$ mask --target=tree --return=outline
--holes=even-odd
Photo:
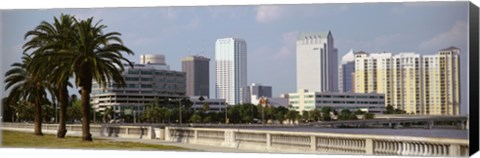
[[[55,117],[55,108],[52,104],[51,102],[45,102],[42,104],[43,118],[43,122],[50,122],[53,120],[51,119]]]
[[[147,120],[151,123],[155,123],[162,119],[162,117],[160,111],[159,101],[158,98],[154,98],[154,100],[150,103],[146,105],[145,104],[145,109],[141,116],[143,118]]]
[[[391,105],[387,105],[386,108],[386,112],[385,110],[384,114],[405,114],[406,112],[406,111],[398,109],[396,109],[392,106]]]
[[[386,111],[383,113],[388,114],[393,114],[394,113],[394,109],[393,106],[389,105],[386,106]]]
[[[355,112],[356,115],[361,115],[366,113],[366,112],[359,109],[356,111]]]
[[[190,118],[189,120],[193,123],[199,123],[201,120],[201,118],[199,114],[198,113],[194,113]]]
[[[321,120],[321,112],[318,110],[316,109],[312,109],[314,110],[309,111],[309,115],[310,117],[313,121],[317,121]]]
[[[356,114],[351,112],[347,109],[343,109],[339,115],[338,118],[338,120],[354,120],[358,119],[356,115],[354,115]]]
[[[374,119],[375,118],[375,114],[371,113],[364,113],[363,115],[363,119]]]
[[[210,108],[209,104],[207,103],[205,103],[201,106],[203,107],[201,108],[203,113],[207,112]]]
[[[214,120],[213,119],[212,113],[207,113],[207,115],[206,113],[202,119],[204,123],[210,123]]]
[[[27,68],[32,61],[32,57],[29,55],[24,53],[22,59],[22,63],[15,63],[11,65],[11,69],[6,72],[5,77],[5,90],[10,90],[9,94],[6,101],[9,104],[13,104],[21,100],[26,102],[28,104],[33,104],[35,109],[34,120],[35,124],[34,127],[34,131],[35,135],[43,135],[41,130],[42,118],[42,103],[46,97],[46,93],[45,89],[47,84],[42,76],[31,73]]]
[[[276,112],[276,108],[271,106],[267,106],[269,107],[265,107],[265,116],[267,120],[268,123],[268,120],[273,120],[274,118],[274,116]]]
[[[311,119],[308,111],[304,110],[301,112],[301,119],[305,122],[309,122]]]
[[[81,112],[82,108],[82,102],[79,100],[75,100],[77,101],[74,101],[71,107],[67,108],[67,113],[68,117],[71,122],[76,122],[81,120],[82,118]]]
[[[288,111],[288,109],[282,106],[279,106],[276,110],[275,117],[274,115],[275,119],[276,120],[278,120],[282,125],[284,120],[285,120],[285,116]]]
[[[333,110],[329,107],[322,107],[321,110],[321,115],[322,115],[321,117],[323,121],[331,121],[331,114],[330,114],[332,111]]]
[[[2,106],[4,121],[8,121],[10,118],[11,122],[19,121],[30,121],[34,119],[34,108],[32,104],[28,104],[28,103],[22,100],[16,101],[18,102],[8,103],[7,101],[8,97],[5,97],[2,101]]]
[[[293,123],[300,118],[299,112],[295,110],[289,110],[286,114],[286,118],[292,122]]]
[[[242,105],[237,105],[239,108],[239,110],[241,118],[241,122],[246,123],[253,123],[253,122],[256,117],[258,112],[257,113],[257,108],[252,104],[240,104]]]
[[[106,107],[103,113],[103,122],[106,123],[113,119],[113,117],[115,113],[113,109],[113,107]]]
[[[14,122],[15,120],[15,115],[16,111],[13,105],[11,105],[6,102],[7,98],[3,98],[2,101],[1,105],[2,107],[2,112],[3,120],[0,121],[9,122]]]
[[[240,106],[238,105],[232,105],[234,106],[229,106],[227,107],[228,117],[228,121],[232,123],[240,123],[241,121]]]
[[[90,133],[90,95],[92,88],[93,79],[98,83],[100,87],[104,88],[113,83],[118,87],[125,87],[125,81],[121,74],[124,70],[124,66],[122,62],[125,62],[133,68],[133,63],[131,62],[122,55],[122,51],[130,55],[134,54],[130,49],[124,46],[120,37],[121,33],[115,32],[103,33],[104,29],[108,26],[100,24],[101,21],[93,24],[93,17],[82,21],[75,20],[74,34],[70,35],[68,40],[72,40],[72,46],[66,50],[60,52],[55,55],[69,63],[68,69],[73,70],[73,74],[77,85],[80,89],[82,105],[82,139],[86,141],[92,141],[92,137]]]
[[[68,103],[68,93],[67,86],[71,85],[68,80],[72,75],[72,70],[68,66],[70,63],[62,57],[57,55],[63,51],[70,50],[73,44],[70,38],[74,36],[75,20],[73,16],[63,14],[58,18],[54,17],[54,22],[51,24],[43,20],[34,30],[25,33],[25,39],[31,36],[30,40],[25,43],[23,47],[25,52],[32,50],[33,59],[29,67],[34,74],[43,76],[51,84],[48,88],[51,90],[52,98],[56,98],[60,104],[60,112],[59,127],[57,133],[57,138],[64,138],[66,134],[66,110]],[[55,100],[51,99],[54,103]]]

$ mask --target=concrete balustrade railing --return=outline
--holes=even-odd
[[[418,137],[398,136],[390,136],[355,134],[322,133],[314,132],[293,132],[243,129],[221,128],[202,128],[180,127],[165,127],[139,126],[103,125],[96,125],[92,124],[90,127],[91,134],[96,137],[115,137],[141,139],[157,139],[182,143],[188,143],[244,149],[262,151],[288,153],[315,153],[348,154],[383,155],[435,156],[468,156],[469,145],[468,140],[462,139]],[[33,132],[34,125],[26,123],[2,123],[0,128],[8,130]],[[66,126],[68,131],[67,135],[81,136],[82,132],[82,125],[77,124]],[[56,134],[58,128],[58,124],[42,124],[43,133]]]
[[[151,139],[157,137],[154,133],[154,127],[146,126],[130,126],[108,125],[96,125],[92,124],[90,127],[90,133],[95,137],[113,137],[128,138]],[[19,131],[34,132],[34,125],[27,123],[2,123],[1,126],[2,129]],[[67,131],[67,135],[78,136],[82,136],[82,125],[76,124],[67,124],[66,127]],[[42,124],[42,132],[49,134],[56,134],[58,129],[58,124]]]
[[[240,129],[222,129],[200,128],[176,127],[165,127],[165,140],[178,142],[219,146],[262,151],[304,153],[323,153],[346,154],[386,155],[434,156],[468,156],[468,140],[461,139],[439,138],[416,137],[400,136],[385,136],[373,135],[351,134],[323,133],[303,132],[294,132]]]

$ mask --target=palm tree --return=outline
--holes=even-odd
[[[125,81],[121,74],[124,70],[123,60],[133,67],[133,63],[131,62],[122,55],[122,51],[130,55],[134,54],[130,49],[123,45],[122,41],[119,36],[122,34],[115,32],[103,33],[103,30],[108,26],[100,24],[100,21],[94,24],[93,17],[81,21],[75,20],[75,35],[73,39],[73,44],[70,50],[59,53],[59,55],[64,57],[71,65],[68,67],[73,71],[76,83],[76,84],[80,89],[82,104],[82,139],[86,141],[93,141],[90,132],[90,95],[92,87],[92,83],[93,79],[99,83],[100,87],[104,88],[113,83],[120,87],[125,87]]]
[[[109,107],[105,108],[105,109],[103,113],[103,122],[105,123],[113,119],[114,113],[114,111],[112,107]]]
[[[15,63],[11,65],[11,69],[5,73],[6,80],[5,78],[5,90],[10,90],[10,92],[6,102],[10,104],[14,103],[21,100],[26,101],[27,104],[34,104],[35,109],[34,120],[35,123],[34,128],[34,135],[43,135],[41,128],[42,120],[42,109],[41,105],[46,99],[46,83],[44,79],[39,76],[32,73],[27,69],[33,58],[29,55],[24,53],[22,59],[22,63]]]
[[[50,90],[53,97],[58,99],[60,106],[60,110],[59,127],[57,133],[57,138],[64,138],[66,134],[66,110],[68,103],[68,93],[67,86],[71,85],[68,80],[72,76],[73,72],[69,65],[68,60],[61,56],[56,56],[60,53],[70,50],[73,44],[72,37],[75,37],[75,19],[73,16],[62,14],[58,20],[55,16],[53,24],[44,21],[33,30],[26,33],[25,38],[32,37],[23,47],[25,52],[33,50],[32,54],[34,58],[29,68],[34,74],[41,75],[46,75],[45,77],[51,85],[50,86]]]

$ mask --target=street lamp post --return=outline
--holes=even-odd
[[[179,114],[179,124],[182,124],[182,119],[181,104],[181,99],[178,99]],[[167,100],[172,101],[174,100],[170,98]]]
[[[182,114],[181,110],[182,110],[181,104],[181,100],[180,99],[178,100],[179,106],[179,123],[182,124]]]
[[[137,108],[139,107],[134,107],[133,110],[133,123],[135,124],[137,122],[136,119],[136,108]]]
[[[228,118],[228,103],[226,103],[225,106],[225,124],[228,124],[229,123]]]

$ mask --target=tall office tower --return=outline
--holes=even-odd
[[[354,54],[353,50],[351,50],[348,52],[343,56],[341,61],[341,65],[339,65],[339,73],[338,77],[339,79],[339,83],[338,88],[340,92],[353,92],[354,87],[354,79],[355,65],[355,61]]]
[[[375,54],[359,53],[355,54],[355,92],[360,93],[384,93],[386,106],[390,105],[397,109],[405,110],[408,113],[427,115],[459,115],[460,97],[460,87],[459,48],[451,47],[439,51],[437,55],[428,55],[422,56],[415,53],[400,53],[393,56],[389,53],[379,53]]]
[[[309,33],[300,33],[297,38],[296,45],[296,49],[297,89],[306,89],[310,91],[320,92],[324,92],[329,91],[334,92],[338,91],[338,73],[337,50],[334,46],[334,40],[330,31],[327,33],[323,32]]]
[[[261,97],[270,98],[272,97],[272,87],[270,86],[265,86],[260,84],[252,83],[252,84],[244,88],[243,93],[244,93],[243,96],[244,96],[243,101],[245,103],[251,103],[255,105],[257,105],[258,104]]]
[[[423,96],[424,98],[424,105],[422,109],[426,114],[441,115],[460,115],[460,59],[459,57],[460,49],[453,47],[448,48],[440,50],[437,55],[424,56],[423,59],[422,65],[424,68],[423,82],[425,91],[426,91]]]
[[[247,86],[247,46],[245,40],[237,38],[224,38],[220,39],[217,39],[215,49],[216,71],[216,97],[220,99],[225,99],[228,104],[232,105],[240,103],[242,97],[242,89]]]
[[[209,63],[210,59],[202,56],[189,56],[182,59],[182,71],[187,73],[186,74],[186,95],[189,96],[207,96],[208,99],[209,97]]]

